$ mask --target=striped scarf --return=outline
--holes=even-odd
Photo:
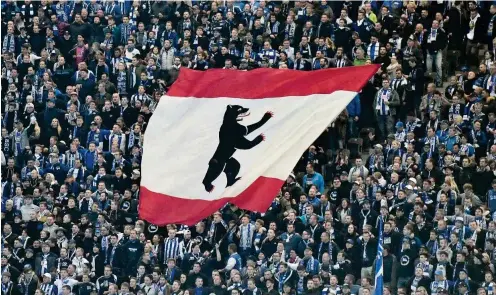
[[[67,22],[68,20],[68,14],[67,7],[68,9],[68,4],[62,4],[60,3],[56,5],[56,7],[55,12],[57,16],[57,19],[62,22]]]
[[[136,101],[140,101],[142,105],[146,104],[149,100],[149,98],[147,94],[143,94],[137,93],[131,97],[131,106],[134,106],[136,102]]]
[[[494,95],[496,92],[496,76],[494,73],[488,80],[487,87],[486,87],[489,91],[491,96],[495,96]]]
[[[109,149],[110,151],[115,137],[116,138],[117,138],[118,149],[119,147],[120,149],[121,143],[123,136],[122,134],[116,134],[112,132],[109,137]]]
[[[122,62],[123,63],[125,62],[123,57],[115,57],[111,59],[111,63],[113,70],[113,72],[114,76],[117,72],[118,68],[118,64]],[[113,44],[113,42],[114,41],[110,40],[106,43],[106,45],[111,44]],[[112,54],[112,50],[108,49],[109,54]]]
[[[125,0],[118,0],[118,3],[121,10],[122,15],[123,15],[127,14],[126,8],[127,8],[125,1],[126,2]]]
[[[66,155],[67,164],[68,168],[74,168],[75,164],[75,161],[80,158],[79,152],[77,151],[73,153],[69,151],[68,151]]]
[[[52,295],[55,290],[54,289],[54,285],[49,283],[47,284],[43,283],[40,285],[40,289],[44,292],[45,295]]]
[[[118,161],[116,160],[115,159],[112,163],[112,166],[111,171],[114,172],[118,168],[123,167],[124,160],[122,159]]]
[[[130,149],[136,144],[139,146],[141,147],[142,145],[142,135],[141,133],[137,134],[134,132],[130,132],[128,140],[128,149]],[[136,139],[138,139],[138,142],[136,143]]]
[[[283,291],[283,287],[287,279],[288,275],[288,271],[287,271],[282,275],[281,276],[279,272],[278,289],[281,294]]]
[[[2,145],[2,150],[5,156],[10,155],[11,148],[11,144],[10,139],[7,135],[7,137],[2,138],[2,142],[1,147]],[[41,165],[41,162],[40,163]]]
[[[35,15],[35,10],[33,5],[32,3],[28,5],[22,5],[21,8],[21,13],[25,18],[27,21],[31,21],[31,20]],[[65,6],[61,5],[62,4],[57,4],[56,8],[57,14],[58,16],[58,11],[61,10],[65,12]]]
[[[436,255],[437,251],[439,247],[438,242],[437,240],[431,241],[433,240],[429,240],[426,245],[429,250],[429,253],[432,255]]]
[[[130,35],[131,35],[132,29],[132,24],[128,23],[129,24],[123,24],[125,23],[121,24],[121,29],[120,27],[121,33],[121,41],[123,44],[127,44],[127,41]]]
[[[298,276],[298,279],[296,287],[296,293],[299,295],[305,294],[305,289],[304,285],[305,277],[302,277]]]
[[[336,66],[337,68],[341,68],[346,66],[346,60],[343,58],[337,58],[336,61]],[[323,51],[323,52],[327,57],[327,51]]]
[[[2,294],[7,294],[7,293],[9,290],[13,283],[10,280],[7,284],[1,283]],[[46,293],[44,294],[51,295],[47,293]]]
[[[170,258],[174,258],[175,259],[179,254],[180,247],[179,246],[179,242],[178,238],[167,238],[164,243],[164,264],[167,264],[167,260]]]
[[[430,146],[429,151],[429,156],[427,157],[431,158],[433,153],[435,152],[436,148],[437,141],[437,137],[435,136],[431,137],[426,137],[425,142],[425,143],[429,143]]]
[[[272,23],[269,22],[267,25],[267,32],[269,35],[274,34],[272,35],[277,35],[279,32],[279,28],[280,24],[277,20],[276,22]]]
[[[89,199],[84,198],[79,201],[79,208],[82,214],[83,213],[88,213],[94,202],[93,198],[90,197]],[[85,207],[82,206],[84,205]]]
[[[129,79],[129,88],[133,89],[136,85],[137,80],[138,82],[138,77],[136,71],[136,67],[132,65],[129,68],[129,74],[130,72]]]
[[[385,116],[389,115],[389,106],[385,104],[385,100],[389,102],[391,95],[391,90],[389,89],[385,89],[381,88],[378,93],[376,108],[380,115]]]
[[[132,6],[130,10],[129,15],[130,22],[131,24],[136,26],[137,24],[137,17],[138,9],[133,6]]]
[[[104,176],[105,176],[105,174],[103,175],[97,174],[94,178],[93,182],[93,186],[96,187],[97,187],[98,184],[101,177],[102,178]]]
[[[447,290],[449,289],[449,285],[447,280],[442,280],[444,281],[435,281],[431,283],[431,295],[437,295],[441,288],[443,290]]]
[[[81,183],[84,182],[85,171],[88,171],[85,169],[87,168],[83,166],[80,168],[73,168],[69,171],[73,172],[68,174],[72,174],[74,178],[76,181]]]
[[[308,203],[309,202],[303,203],[300,202],[299,205],[299,209],[298,211],[300,212],[298,212],[300,216],[302,216],[306,214],[306,206]]]
[[[487,291],[487,295],[493,295],[495,294],[494,289],[494,282],[484,282],[482,285],[483,288]]]
[[[324,252],[322,252],[323,248],[323,242],[321,242],[319,246],[318,253],[317,252],[318,256],[317,258],[321,263],[322,259],[323,253],[325,253],[325,249]],[[328,253],[330,259],[332,260],[333,258],[333,250],[332,243],[330,240],[328,243],[328,249],[327,253]]]
[[[252,226],[251,223],[248,223],[248,225],[241,225],[240,228],[240,232],[241,237],[240,246],[244,249],[251,248],[252,244],[252,237],[253,237],[251,229]]]
[[[292,41],[295,35],[296,27],[295,23],[294,22],[290,24],[286,24],[285,29],[285,39]]]
[[[315,260],[312,255],[312,257],[308,259],[306,265],[306,269],[307,273],[312,274],[314,274],[315,270]]]
[[[112,51],[111,49],[113,46],[113,38],[109,38],[111,39],[105,39],[103,43],[104,43],[105,47],[104,51],[105,57],[107,62],[110,61],[112,55]],[[115,71],[114,72],[115,74]]]
[[[371,43],[367,48],[367,54],[373,62],[375,59],[379,54],[379,47],[380,47],[378,43]]]
[[[20,155],[22,152],[22,130],[21,132],[16,129],[14,134],[14,138],[15,144],[14,154],[16,157]]]
[[[397,79],[399,78],[394,78],[391,83],[391,87],[392,89],[397,91],[401,85],[402,86],[407,85],[407,80],[403,78]]]
[[[117,84],[116,86],[119,93],[127,93],[127,75],[126,71],[119,71],[116,78]]]
[[[241,52],[235,48],[231,48],[233,49],[229,49],[229,54],[233,55],[234,56],[240,57],[241,56]]]
[[[110,3],[112,4],[108,4],[105,8],[105,13],[106,15],[110,15],[113,14],[113,13],[115,9],[115,3]]]
[[[420,268],[423,270],[424,276],[425,276],[429,277],[430,275],[430,268],[431,266],[428,261],[427,261],[423,263],[421,262],[415,267]]]
[[[358,167],[355,166],[353,169],[352,176],[358,169],[360,174],[359,175],[363,178],[365,178],[365,173],[364,166]]]
[[[13,53],[14,51],[15,53],[15,39],[14,35],[10,34],[6,34],[8,35],[5,35],[2,48],[3,52],[7,52],[8,51]]]

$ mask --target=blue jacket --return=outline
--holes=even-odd
[[[470,134],[470,139],[472,140],[473,144],[477,144],[476,143],[481,146],[485,146],[487,143],[488,142],[486,132],[481,130],[479,133],[475,133],[475,132]]]
[[[356,22],[353,23],[352,26],[353,31],[356,31],[361,39],[362,40],[370,40],[371,32],[373,28],[373,24],[372,23],[369,19],[365,19],[361,25],[357,25],[359,24]]]
[[[58,164],[53,164],[48,166],[46,170],[46,173],[52,173],[59,184],[60,183],[64,183],[67,176],[67,173],[69,169],[64,165],[60,163],[56,163]]]
[[[458,143],[460,143],[460,138],[456,135],[452,137],[449,137],[451,136],[446,137],[445,141],[446,149],[449,151],[453,151],[453,146]]]
[[[324,184],[324,180],[322,175],[320,173],[314,172],[313,178],[309,179],[308,178],[308,174],[307,174],[303,177],[303,181],[302,186],[304,191],[306,192],[309,188],[312,185],[316,185],[320,193],[324,193],[324,188],[325,188]]]
[[[492,213],[496,211],[496,191],[492,189],[490,189],[487,194],[488,206],[490,210],[491,214]]]
[[[403,2],[401,1],[397,1],[387,0],[383,2],[383,6],[384,6],[388,7],[391,12],[394,9],[401,9],[403,5]]]
[[[83,158],[83,164],[92,174],[94,166],[96,162],[98,152],[96,150],[92,152],[88,150],[84,155]]]
[[[119,7],[118,11],[123,15],[121,16],[125,16],[129,15],[129,14],[131,7],[132,1],[123,1],[122,6],[121,3],[119,1],[115,1],[113,2],[117,5],[116,8]]]
[[[106,129],[100,129],[98,133],[94,133],[96,132],[90,130],[88,133],[87,141],[86,146],[87,148],[89,145],[89,143],[93,142],[96,144],[97,148],[101,142],[104,146],[109,144],[108,140],[110,133],[110,131]]]
[[[356,95],[351,102],[347,105],[346,109],[350,117],[360,116],[361,112],[361,108],[359,95]]]
[[[441,143],[445,143],[448,138],[448,129],[444,130],[444,131],[440,129],[436,131],[436,136],[438,136],[439,140]]]

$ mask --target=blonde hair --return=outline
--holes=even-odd
[[[464,118],[460,115],[456,115],[453,117],[453,121],[457,124],[458,124],[462,123],[463,119]]]
[[[336,49],[335,43],[333,42],[331,38],[327,37],[326,39],[325,37],[325,42],[328,47],[334,50]]]
[[[61,125],[59,120],[56,118],[55,118],[51,121],[56,120],[57,124],[57,129],[56,127],[57,131],[57,135],[60,136],[62,131]]]
[[[30,136],[34,139],[38,139],[40,135],[41,131],[41,130],[37,122],[35,122],[34,130],[32,135]]]
[[[51,173],[46,173],[45,175],[45,179],[51,183],[53,183],[53,182],[55,179],[53,174]]]
[[[444,182],[448,182],[447,183],[451,188],[453,190],[458,193],[459,193],[459,190],[457,185],[453,176],[448,176],[447,178],[446,176],[446,181]]]

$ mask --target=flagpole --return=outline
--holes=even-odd
[[[377,254],[375,266],[375,290],[374,295],[382,295],[383,293],[383,218],[381,215],[380,219],[379,228],[379,236],[377,250]]]

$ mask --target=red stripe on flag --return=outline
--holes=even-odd
[[[179,76],[166,95],[178,97],[213,98],[223,97],[253,99],[292,96],[306,96],[314,94],[328,94],[338,90],[344,90],[356,92],[360,91],[368,80],[376,73],[380,65],[368,65],[351,67],[327,69],[307,72],[294,70],[258,69],[247,71],[216,69],[205,71],[199,71],[181,68]],[[365,81],[358,84],[357,81]]]
[[[150,191],[145,187],[141,185],[140,192],[140,196],[139,211],[140,219],[144,219],[153,224],[161,226],[172,223],[179,224],[193,225],[212,214],[228,202],[234,204],[242,209],[261,212],[265,212],[273,201],[284,182],[283,180],[261,176],[239,195],[234,198],[224,198],[210,201],[198,199],[188,199],[171,196]]]

